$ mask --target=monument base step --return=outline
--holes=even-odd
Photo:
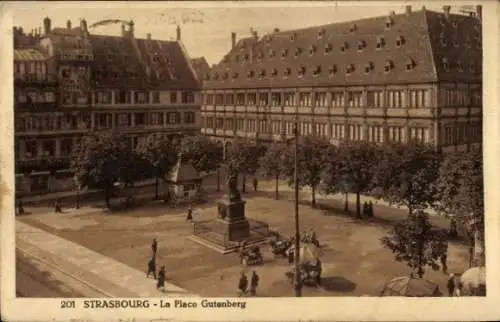
[[[193,235],[195,234],[186,236],[186,238],[192,241],[202,245],[218,252],[222,254],[226,254],[238,251],[238,242],[231,242],[227,243],[215,241],[215,240],[208,237],[204,237],[203,235]],[[261,236],[256,236],[251,234],[247,240],[247,246],[254,246],[264,244],[268,242],[268,238]]]

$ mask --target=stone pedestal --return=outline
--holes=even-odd
[[[249,237],[250,233],[250,228],[249,223],[245,216],[245,204],[246,202],[242,200],[236,201],[222,201],[218,203],[218,213],[219,217],[217,220],[219,223],[225,226],[224,231],[225,229],[227,235],[228,241],[238,241],[243,240]]]

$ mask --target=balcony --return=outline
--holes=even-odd
[[[473,116],[480,116],[481,114],[481,108],[477,107],[471,107],[470,110],[470,115]]]
[[[56,75],[52,74],[47,74],[43,75],[37,74],[25,74],[23,75],[14,75],[14,84],[17,85],[54,85],[58,82],[57,81]]]
[[[236,106],[235,109],[236,112],[244,113],[246,111],[246,107],[244,106]]]
[[[314,110],[315,115],[328,115],[329,111],[330,110],[326,107],[315,107]]]
[[[298,114],[309,114],[309,115],[313,114],[313,109],[312,107],[308,107],[302,106],[298,108]]]
[[[408,110],[405,108],[388,108],[386,112],[388,117],[407,117],[408,113]]]
[[[433,117],[433,109],[429,108],[411,108],[409,109],[408,110],[408,116],[411,117]]]
[[[370,117],[383,117],[384,115],[384,109],[380,107],[373,107],[371,108],[367,108],[366,111],[366,115]]]
[[[467,115],[469,111],[470,110],[466,107],[460,107],[462,108],[458,108],[457,111],[458,116],[467,116]]]
[[[350,107],[347,109],[349,117],[350,116],[363,116],[364,114],[364,108],[360,107]]]
[[[23,110],[27,110],[33,112],[53,111],[57,108],[57,104],[54,100],[53,102],[29,102],[31,103],[25,102],[16,102],[15,105],[15,109]]]
[[[444,107],[440,109],[442,110],[441,111],[440,116],[444,117],[455,116],[456,116],[456,109],[454,108]]]
[[[17,136],[24,135],[28,136],[49,135],[54,135],[58,136],[62,134],[72,134],[87,133],[90,129],[85,127],[86,128],[69,128],[47,129],[16,129],[15,131],[15,135]]]
[[[284,108],[284,114],[295,114],[296,112],[296,107],[293,107],[287,106],[285,107]]]

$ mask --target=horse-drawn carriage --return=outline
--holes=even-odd
[[[300,275],[299,277],[302,284],[307,285],[319,286],[321,283],[321,277],[322,267],[321,262],[319,258],[321,256],[321,252],[316,246],[312,245],[305,245],[300,248],[300,258],[299,271]],[[295,274],[295,270],[293,267],[289,270],[285,274],[289,281],[293,284],[296,278]],[[295,253],[295,249],[293,246],[287,251]]]
[[[241,263],[245,266],[249,265],[253,265],[257,264],[258,265],[263,264],[263,256],[260,250],[260,246],[254,246],[249,250],[244,247],[241,248],[240,253],[240,259]]]
[[[320,247],[319,242],[316,236],[316,233],[311,228],[311,230],[301,233],[300,237],[302,242],[306,244],[312,244],[316,246],[316,247]]]
[[[283,240],[279,240],[277,241],[271,240],[270,243],[271,249],[274,256],[281,256],[284,258],[288,257],[287,256],[287,252],[288,250],[292,245],[291,241],[287,239]]]

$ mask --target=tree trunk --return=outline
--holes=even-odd
[[[245,193],[246,189],[246,174],[243,174],[242,177],[242,193]]]
[[[481,230],[481,229],[476,228],[474,232],[474,238],[473,259],[473,266],[484,266],[485,262],[485,254],[484,249],[485,251],[484,238],[484,234]]]
[[[159,183],[158,176],[155,176],[155,200],[158,200],[159,188]]]
[[[345,192],[344,210],[346,212],[350,211],[349,210],[348,194],[348,192]]]
[[[361,217],[361,209],[360,196],[360,192],[356,192],[356,212],[358,217]]]
[[[316,188],[314,185],[310,188],[312,188],[312,207],[315,208],[316,206],[316,200],[315,196]]]
[[[411,216],[413,212],[413,210],[411,204],[408,205],[408,210],[409,216]]]
[[[279,198],[279,189],[278,191],[279,185],[279,177],[277,174],[275,177],[275,199],[278,200]]]
[[[217,192],[221,191],[220,190],[220,169],[218,166],[216,170],[217,182]]]
[[[110,188],[108,187],[106,187],[104,193],[105,191],[105,200],[106,208],[110,209]]]

